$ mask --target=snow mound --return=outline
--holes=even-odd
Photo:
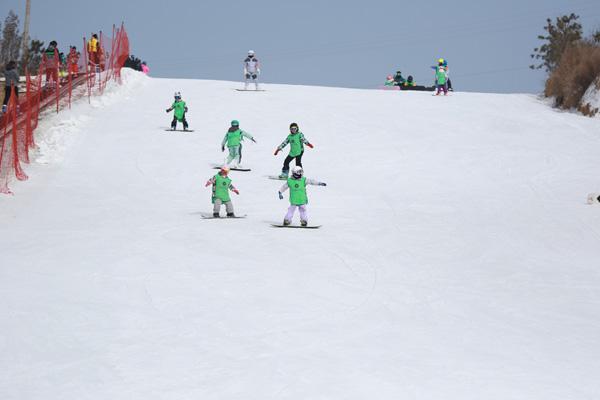
[[[43,113],[35,134],[36,149],[33,155],[33,161],[42,164],[49,164],[62,162],[68,148],[74,144],[92,115],[100,109],[107,107],[117,102],[130,101],[132,95],[148,82],[149,78],[143,73],[125,67],[121,71],[121,84],[112,79],[107,83],[102,95],[93,95],[88,103],[87,94],[82,90],[78,90],[85,96],[73,102],[71,109],[64,108],[57,114],[52,107]]]
[[[585,110],[586,115],[597,116],[600,109],[600,75],[590,86],[585,93],[581,101],[580,110]]]

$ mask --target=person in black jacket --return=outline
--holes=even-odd
[[[406,81],[404,77],[402,77],[401,72],[402,71],[397,71],[394,77],[395,86],[403,86],[404,82]]]
[[[2,109],[2,112],[6,112],[7,105],[11,95],[11,86],[14,86],[15,94],[18,99],[18,93],[19,75],[16,68],[16,61],[12,60],[6,64],[4,73],[5,81],[5,92]]]

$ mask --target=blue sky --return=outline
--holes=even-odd
[[[56,0],[49,2],[32,0],[31,37],[47,41],[55,39],[64,50],[71,44],[81,45],[82,37],[98,30],[111,31],[112,25],[124,21],[130,37],[132,53],[148,62],[152,75],[161,77],[236,80],[241,78],[241,62],[249,49],[255,50],[263,65],[262,79],[266,82],[368,88],[379,86],[388,74],[400,69],[405,76],[412,74],[418,83],[430,85],[433,73],[429,68],[438,57],[445,57],[449,62],[453,85],[459,90],[490,92],[541,92],[545,73],[528,70],[531,50],[540,43],[535,37],[542,33],[546,18],[573,12],[579,14],[586,33],[600,28],[600,0],[534,0],[474,1],[468,0],[413,2],[374,0],[364,2],[303,0],[299,1],[201,1],[181,0],[176,2],[105,0],[96,3]],[[0,14],[2,18],[13,8],[23,19],[25,0],[1,0]]]

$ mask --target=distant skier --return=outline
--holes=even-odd
[[[2,113],[5,113],[7,110],[7,105],[9,101],[11,94],[11,87],[14,87],[14,93],[18,104],[19,84],[19,73],[18,73],[16,61],[12,60],[6,64],[4,73],[5,79],[4,95],[4,99],[2,105]]]
[[[446,84],[447,88],[449,91],[453,91],[452,85],[451,81],[449,77],[449,69],[447,60],[443,58],[439,58],[441,59],[438,59],[438,64],[430,67],[437,73],[438,70],[440,66],[444,67],[446,74],[447,79]],[[437,82],[433,85],[437,87]]]
[[[388,75],[384,84],[384,86],[389,87],[395,86],[395,84],[394,77],[392,75]]]
[[[290,225],[296,209],[299,209],[301,226],[307,226],[308,221],[307,208],[308,200],[306,188],[307,185],[326,186],[326,183],[321,182],[309,179],[303,176],[303,170],[300,166],[295,166],[292,171],[292,177],[288,178],[286,183],[279,189],[278,195],[280,200],[283,199],[283,194],[288,188],[290,191],[290,205],[284,218],[283,225],[286,226]]]
[[[233,120],[230,127],[224,137],[221,146],[222,151],[225,151],[225,147],[226,145],[229,151],[229,155],[226,160],[225,165],[229,166],[230,163],[235,160],[233,167],[237,168],[241,165],[242,151],[242,143],[244,136],[256,144],[256,141],[252,135],[240,129],[238,120]]]
[[[76,46],[70,46],[70,50],[68,56],[67,55],[68,65],[68,73],[72,75],[74,79],[78,76],[79,72],[79,60],[81,55],[77,50]]]
[[[244,69],[245,85],[244,89],[247,90],[251,79],[255,85],[255,90],[259,90],[258,81],[258,77],[260,74],[260,64],[258,60],[255,56],[255,52],[249,49],[247,58],[244,61]]]
[[[445,69],[443,66],[439,66],[437,71],[436,74],[436,84],[437,90],[436,95],[440,95],[443,90],[445,96],[448,94],[447,79],[447,74]]]
[[[304,151],[304,144],[313,149],[314,145],[309,142],[300,131],[297,123],[290,123],[290,133],[287,137],[276,149],[274,153],[275,157],[287,144],[290,144],[290,150],[288,155],[285,159],[281,173],[279,177],[282,178],[288,178],[291,160],[295,160],[295,165],[302,168],[302,158]]]
[[[229,193],[230,190],[239,195],[239,191],[233,185],[231,180],[228,176],[229,168],[224,165],[217,174],[207,181],[205,187],[212,186],[213,217],[218,218],[220,215],[221,204],[225,204],[227,217],[235,217],[233,205]]]
[[[185,117],[186,112],[188,111],[188,107],[186,105],[185,101],[183,101],[180,92],[176,92],[174,95],[174,101],[171,107],[166,110],[167,113],[174,110],[174,117],[171,123],[171,129],[176,130],[177,123],[178,121],[183,123],[183,127],[184,131],[188,131],[188,123]]]
[[[404,88],[411,87],[415,87],[416,85],[416,81],[415,83],[414,79],[412,75],[409,75],[405,83],[403,84]]]
[[[402,86],[404,83],[405,82],[405,78],[402,76],[401,71],[397,71],[394,77],[393,77],[395,84],[395,86]]]

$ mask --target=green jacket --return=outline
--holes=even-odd
[[[295,179],[291,177],[286,180],[290,191],[290,203],[293,205],[304,205],[308,203],[307,193],[306,188],[306,178],[302,177],[299,179]]]
[[[447,79],[447,73],[442,68],[438,68],[438,69],[436,72],[436,80],[438,85],[443,85],[446,83]]]
[[[175,101],[170,108],[174,110],[174,116],[175,116],[177,120],[181,121],[184,119],[185,113],[187,110],[186,103],[182,100],[178,101]]]
[[[233,188],[230,178],[221,176],[220,174],[216,174],[214,177],[212,202],[214,203],[215,199],[219,199],[223,202],[227,202],[230,201],[229,190]]]
[[[308,141],[300,131],[294,134],[290,133],[286,139],[282,142],[278,148],[280,150],[284,148],[288,144],[290,144],[290,148],[289,157],[295,157],[303,153],[304,149],[304,144],[310,144]]]
[[[241,142],[242,142],[244,137],[245,137],[251,140],[254,140],[252,135],[238,128],[234,129],[230,128],[227,133],[226,133],[222,142],[222,146],[233,147],[240,146]]]

